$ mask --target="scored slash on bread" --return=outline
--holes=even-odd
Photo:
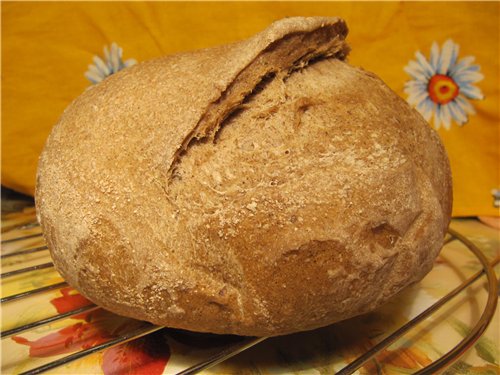
[[[193,140],[207,137],[214,138],[217,131],[224,119],[237,109],[262,81],[277,74],[282,79],[296,70],[304,68],[310,60],[329,57],[343,59],[347,56],[349,49],[345,41],[348,30],[344,21],[336,18],[290,18],[275,23],[263,32],[245,41],[232,45],[212,49],[210,52],[220,60],[230,62],[230,69],[225,70],[224,75],[218,78],[217,85],[222,88],[218,97],[208,105],[198,122],[182,141],[181,146],[176,152],[168,170],[171,173],[182,152],[186,150]]]

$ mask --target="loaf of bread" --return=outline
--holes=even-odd
[[[87,90],[68,107],[49,137],[39,163],[36,199],[39,220],[56,267],[66,281],[95,303],[113,312],[162,325],[196,331],[258,336],[280,335],[320,327],[375,309],[411,283],[417,282],[430,270],[441,247],[449,222],[452,202],[450,168],[441,142],[422,117],[372,73],[347,65],[346,23],[339,18],[291,18],[278,21],[262,32],[238,43],[159,58],[125,69]]]

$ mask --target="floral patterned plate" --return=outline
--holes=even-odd
[[[431,273],[419,283],[408,288],[377,311],[317,330],[268,339],[236,356],[204,372],[210,374],[333,374],[443,296],[481,268],[476,258],[459,241],[452,241],[444,247]],[[142,322],[119,316],[94,306],[69,286],[61,284],[58,288],[12,301],[2,303],[2,333],[23,325],[81,308],[83,313],[2,338],[1,374],[18,374],[74,353],[114,339],[150,325]],[[240,337],[199,334],[165,328],[142,337],[88,356],[49,371],[58,374],[175,374],[191,366],[204,361],[228,347],[242,342]],[[467,335],[483,311],[487,295],[484,277],[462,292],[429,318],[419,324],[357,371],[358,374],[408,374],[416,372],[446,353]],[[21,212],[2,216],[2,273],[51,262],[47,249],[9,257],[4,255],[26,249],[45,247],[33,208]],[[500,341],[499,307],[487,331],[463,357],[447,370],[446,374],[500,374],[498,349]],[[454,219],[451,227],[475,243],[492,262],[500,256],[500,233],[473,219]],[[52,266],[2,278],[2,298],[34,289],[64,282]],[[21,235],[27,238],[19,241],[8,241]]]

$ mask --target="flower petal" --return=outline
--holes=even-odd
[[[412,89],[426,89],[428,85],[428,82],[426,81],[415,80],[411,80],[406,82],[405,83],[405,88]]]
[[[404,71],[410,75],[410,76],[416,80],[427,82],[427,78],[421,66],[416,62],[412,60],[410,60],[407,66],[404,67]]]
[[[112,43],[111,45],[111,49],[110,60],[109,62],[113,73],[115,73],[119,71],[120,70],[121,50],[116,43]]]
[[[88,71],[97,75],[101,77],[101,79],[105,78],[105,76],[102,71],[98,69],[95,65],[91,64],[92,65],[88,65]]]
[[[430,79],[436,72],[429,63],[424,56],[419,50],[415,54],[417,61],[421,67],[424,74],[427,79]]]
[[[93,60],[97,68],[103,73],[105,77],[109,75],[111,73],[109,68],[99,56],[94,56]]]
[[[405,83],[404,88],[404,92],[409,96],[413,96],[417,95],[422,92],[427,92],[427,85],[425,82],[413,80]]]
[[[441,125],[441,105],[437,105],[436,108],[434,115],[434,125],[435,129],[439,129]]]
[[[117,44],[113,42],[112,45],[114,46],[115,50],[115,52],[118,58],[121,59],[123,54],[123,49],[117,45]]]
[[[134,59],[129,59],[125,61],[123,65],[125,66],[123,67],[127,67],[137,64],[137,61]]]
[[[170,358],[170,349],[166,340],[162,336],[153,334],[106,350],[103,354],[102,368],[104,375],[162,375]]]
[[[448,104],[451,116],[455,122],[457,122],[458,125],[462,125],[466,123],[468,119],[467,115],[464,109],[459,105],[457,101],[454,100],[448,103]]]
[[[435,104],[429,99],[427,99],[422,101],[418,104],[416,108],[421,114],[428,123],[431,118],[433,113],[433,112]]]
[[[470,99],[474,99],[479,100],[484,98],[484,96],[479,88],[475,86],[468,84],[466,84],[460,87],[460,93],[462,94],[466,97]]]
[[[84,75],[86,78],[94,84],[101,82],[103,79],[103,77],[101,75],[89,70],[90,71],[85,72]]]
[[[484,75],[481,73],[477,71],[467,70],[463,70],[459,73],[454,75],[453,77],[456,82],[459,86],[462,86],[466,84],[475,83],[480,81],[484,79]]]
[[[450,75],[454,75],[460,72],[465,69],[479,70],[479,66],[477,65],[471,66],[471,65],[475,59],[475,57],[471,56],[466,56],[468,57],[461,58],[455,65],[450,68]]]
[[[104,54],[104,60],[107,62],[111,61],[110,60],[110,52],[106,44],[103,48]]]
[[[448,39],[443,45],[441,53],[439,57],[438,64],[437,72],[440,74],[448,74],[451,67],[455,64],[458,54],[459,50],[459,46],[450,39]]]
[[[430,64],[434,71],[436,72],[438,67],[439,55],[439,47],[437,43],[435,42],[434,41],[431,48],[430,57]]]
[[[470,66],[463,66],[459,67],[452,72],[448,73],[454,80],[458,81],[460,78],[460,76],[469,72],[474,72],[472,73],[478,72],[479,74],[480,70],[480,66],[478,65],[474,65]]]
[[[426,81],[414,80],[410,80],[406,82],[405,83],[405,89],[414,90],[421,90],[426,88],[428,84],[428,82]]]
[[[448,130],[450,130],[451,126],[451,114],[450,109],[448,104],[446,104],[441,106],[441,120],[445,129]]]
[[[460,95],[455,98],[455,101],[460,107],[462,109],[468,114],[472,115],[476,114],[476,112],[473,106],[463,95]]]
[[[80,322],[66,327],[39,338],[33,341],[29,341],[23,337],[17,336],[11,337],[15,342],[22,345],[26,345],[30,347],[29,354],[30,358],[42,358],[60,355],[81,349],[85,349],[99,344],[109,340],[109,335],[98,325],[91,323],[84,323]]]
[[[415,106],[422,102],[423,101],[429,98],[428,92],[426,90],[422,90],[420,91],[415,91],[410,94],[407,100],[409,104]]]

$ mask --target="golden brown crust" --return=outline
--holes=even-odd
[[[451,182],[447,157],[438,138],[421,117],[374,75],[342,62],[348,50],[344,41],[347,31],[344,21],[333,18],[295,18],[278,21],[260,34],[239,43],[157,59],[120,72],[88,90],[67,109],[53,131],[40,158],[36,199],[39,218],[56,266],[69,283],[93,301],[117,313],[173,327],[199,331],[263,336],[283,334],[323,326],[373,309],[429,271],[440,248],[451,212]]]

